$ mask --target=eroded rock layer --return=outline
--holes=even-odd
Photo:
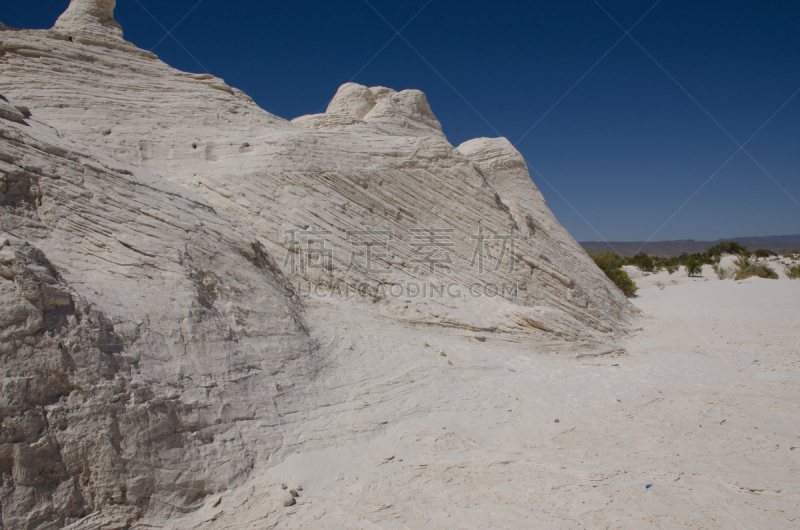
[[[2,525],[13,528],[59,525],[112,507],[124,518],[192,511],[209,495],[242,482],[255,467],[291,444],[304,417],[285,413],[346,400],[331,383],[323,395],[312,388],[319,377],[330,377],[329,353],[313,339],[316,322],[305,317],[302,306],[368,309],[393,324],[496,333],[509,340],[546,344],[569,340],[590,346],[608,342],[627,329],[635,311],[556,220],[530,178],[523,158],[506,139],[478,139],[451,147],[423,92],[346,84],[340,88],[325,113],[286,121],[259,108],[248,96],[210,75],[181,73],[124,40],[113,15],[114,0],[74,0],[51,31],[0,30],[0,353],[3,357],[0,447]],[[360,294],[352,299],[303,299],[294,286],[352,287]],[[326,425],[305,438],[335,440],[336,429]],[[437,287],[436,296],[412,295],[421,285]]]
[[[4,527],[25,528],[85,515],[105,504],[129,506],[132,514],[157,501],[188,507],[227,477],[244,474],[254,459],[265,458],[282,443],[279,414],[282,390],[314,378],[314,350],[297,307],[280,292],[280,273],[251,232],[217,212],[201,198],[140,169],[85,151],[28,115],[21,121],[0,120],[1,221],[0,242],[0,353],[3,357],[0,450],[3,478],[1,494]],[[225,454],[224,444],[233,439],[253,442],[245,455]]]

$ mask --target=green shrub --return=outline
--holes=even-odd
[[[604,253],[589,253],[597,265],[618,288],[624,293],[626,297],[632,297],[638,288],[626,271],[621,268],[624,262],[622,257],[612,252],[606,252]]]
[[[735,260],[734,264],[738,269],[743,270],[749,268],[752,264],[752,263],[749,257],[750,256],[742,255]]]
[[[784,265],[785,272],[789,279],[800,279],[800,265]]]
[[[771,256],[775,256],[777,254],[776,253],[770,250],[761,248],[763,249],[758,249],[753,252],[753,255],[757,258],[767,258]]]
[[[720,256],[724,254],[743,254],[748,252],[747,247],[735,241],[728,241],[726,242],[722,242],[709,248],[704,252],[708,256]]]
[[[702,265],[705,264],[712,264],[715,262],[715,258],[713,256],[709,256],[703,253],[694,253],[689,256],[689,258],[693,259],[698,263]]]
[[[612,281],[623,293],[627,297],[633,297],[638,288],[638,287],[625,270],[621,269],[617,269],[612,271],[604,271]]]
[[[727,268],[720,266],[718,263],[713,265],[713,268],[719,279],[722,280],[729,278],[733,278],[734,274],[734,268]]]
[[[675,273],[677,271],[678,267],[674,265],[667,265],[666,268],[667,272],[671,275]]]
[[[688,260],[693,260],[701,265],[706,264],[713,264],[719,262],[719,256],[710,255],[703,253],[697,253],[689,254],[685,252],[677,257],[669,258],[665,264],[676,267],[679,266],[685,266]]]
[[[602,270],[608,270],[620,268],[624,265],[624,258],[617,254],[612,252],[603,252],[599,253],[588,253]]]
[[[739,270],[735,275],[734,280],[741,280],[755,276],[768,279],[778,279],[779,277],[776,271],[770,267],[764,264],[756,264]]]
[[[668,258],[658,257],[654,257],[654,261],[655,271],[658,272],[663,269],[667,268],[670,264]]]
[[[701,263],[697,261],[694,257],[689,257],[685,263],[686,270],[689,277],[697,276],[702,273],[702,267]]]
[[[628,264],[637,266],[641,270],[645,272],[653,272],[655,268],[655,263],[654,259],[643,252],[641,252],[626,260]]]

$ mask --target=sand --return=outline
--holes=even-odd
[[[797,337],[800,332],[800,281],[752,279],[737,282],[706,277],[688,279],[682,270],[672,276],[677,285],[643,287],[632,301],[644,312],[640,330],[624,342],[626,352],[594,357],[532,351],[528,344],[497,343],[492,339],[405,330],[374,319],[365,312],[347,319],[329,313],[332,343],[337,326],[358,330],[359,344],[341,344],[338,361],[347,408],[305,423],[296,449],[271,462],[246,486],[210,498],[204,508],[187,519],[173,521],[171,527],[226,528],[304,527],[401,528],[580,528],[584,527],[689,528],[786,528],[796,525],[800,514],[800,360]],[[313,448],[315,434],[340,429],[335,443]],[[290,488],[302,487],[293,506],[283,508],[281,483]]]

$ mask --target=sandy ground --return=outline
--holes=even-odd
[[[800,523],[800,281],[751,279],[744,281],[718,280],[709,267],[702,278],[687,278],[683,271],[665,277],[676,282],[659,289],[657,275],[637,279],[642,287],[633,302],[643,311],[641,330],[623,342],[627,353],[590,357],[539,351],[533,346],[453,331],[409,330],[380,321],[367,313],[345,316],[329,309],[330,344],[336,346],[336,380],[319,383],[340,389],[340,400],[310,411],[297,425],[296,444],[254,475],[249,483],[208,499],[206,507],[186,519],[172,521],[173,528],[425,528],[791,528]],[[294,506],[281,506],[282,486],[302,488]],[[337,341],[346,329],[349,342]]]

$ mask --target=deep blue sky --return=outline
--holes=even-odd
[[[627,36],[607,52],[626,33],[592,0],[516,1],[404,0],[357,0],[240,0],[118,0],[116,15],[131,42],[157,53],[162,60],[181,70],[212,73],[250,94],[264,109],[287,119],[323,110],[339,85],[349,81],[398,89],[416,88],[425,92],[452,145],[474,137],[503,135],[517,145],[554,214],[577,240],[715,239],[723,237],[800,234],[800,93],[793,99],[744,147],[759,164],[750,159],[722,129],[742,144],[800,88],[800,1],[721,0],[715,1],[663,0],[629,33],[646,51]],[[0,22],[26,28],[50,28],[69,0],[2,0]],[[597,0],[627,30],[654,5],[655,0]],[[169,29],[195,7],[173,33],[185,50],[151,18],[142,5]],[[386,45],[395,33],[376,11],[398,30],[414,17],[399,36]],[[718,171],[715,177],[691,199],[701,185]]]

